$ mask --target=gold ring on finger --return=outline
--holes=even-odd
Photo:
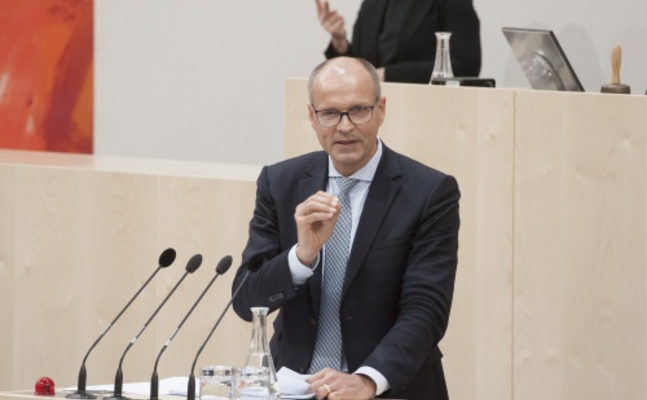
[[[332,392],[330,387],[326,384],[322,385],[326,388],[327,392],[327,396],[331,394]]]

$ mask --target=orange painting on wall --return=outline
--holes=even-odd
[[[0,0],[0,148],[81,153],[93,153],[93,64],[94,8],[93,0]]]

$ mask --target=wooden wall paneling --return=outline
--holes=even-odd
[[[14,234],[14,263],[12,273],[13,297],[12,344],[14,352],[12,357],[13,383],[19,382],[33,384],[40,375],[56,375],[64,368],[71,364],[69,349],[75,344],[86,323],[80,312],[84,307],[83,299],[92,292],[93,287],[86,284],[86,268],[91,268],[92,260],[86,256],[92,240],[87,229],[83,208],[87,203],[87,192],[82,189],[85,183],[81,175],[62,169],[44,169],[25,166],[15,167],[15,184],[13,188],[14,206],[11,211],[15,217]]]
[[[13,380],[14,369],[11,361],[14,357],[14,348],[12,344],[13,339],[14,299],[13,271],[15,262],[14,253],[14,237],[13,233],[15,221],[13,212],[14,204],[13,188],[15,184],[14,177],[14,167],[0,165],[0,321],[4,321],[0,325],[0,353],[6,360],[0,363],[0,390],[8,390],[12,388],[8,385]]]
[[[92,194],[91,211],[83,217],[89,224],[88,234],[92,236],[92,254],[91,277],[86,281],[95,283],[90,309],[82,311],[80,320],[88,320],[87,312],[95,312],[98,319],[92,328],[86,332],[85,346],[79,345],[76,350],[81,350],[74,359],[69,371],[76,371],[86,350],[158,266],[158,256],[167,246],[159,246],[156,240],[159,199],[156,189],[158,180],[154,175],[120,172],[83,171],[89,182],[87,186]],[[186,260],[179,253],[175,263],[168,268],[161,270],[96,348],[88,360],[88,384],[100,384],[113,383],[120,359],[128,344],[142,328],[171,287],[165,279],[176,281],[183,271]],[[154,340],[154,332],[166,323],[168,310],[175,305],[175,295],[150,324],[125,356],[122,367],[124,382],[142,381],[150,379],[153,362],[152,354],[159,345]],[[77,384],[72,380],[71,386]]]
[[[646,397],[645,265],[645,135],[647,131],[647,101],[644,97],[519,91],[516,95],[514,258],[514,399],[633,399]]]
[[[196,277],[189,282],[180,294],[184,297],[183,304],[192,305],[214,275],[217,263],[226,255],[233,256],[233,264],[226,274],[218,278],[162,358],[159,371],[166,376],[184,376],[189,374],[191,365],[200,345],[205,339],[231,296],[231,285],[237,268],[240,264],[242,249],[246,243],[248,224],[253,212],[255,189],[254,180],[242,181],[172,178],[160,178],[161,217],[158,241],[166,243],[176,243],[178,250],[185,254],[187,258],[196,253],[203,254],[204,261]],[[252,327],[237,317],[230,309],[198,360],[195,373],[198,374],[201,366],[209,364],[226,364],[240,366],[245,363]],[[156,340],[161,345],[188,311],[188,305],[171,318],[173,327],[158,334]]]
[[[59,388],[76,385],[78,370],[85,352],[141,285],[155,270],[160,252],[169,246],[176,248],[179,257],[171,267],[162,270],[91,354],[87,364],[89,385],[112,383],[121,354],[182,274],[190,256],[198,252],[204,255],[203,266],[193,275],[189,275],[126,356],[123,367],[125,382],[149,380],[156,355],[212,276],[218,261],[227,253],[235,258],[229,273],[219,279],[166,352],[160,365],[160,377],[188,375],[194,355],[229,298],[231,282],[247,237],[247,225],[252,213],[256,177],[261,168],[245,166],[210,166],[181,163],[173,166],[173,175],[155,173],[167,169],[169,163],[154,161],[141,163],[130,160],[72,155],[62,156],[0,151],[0,160],[12,159],[13,165],[0,164],[2,220],[12,217],[15,224],[2,224],[0,238],[11,236],[15,245],[2,241],[2,285],[9,285],[13,291],[2,291],[2,313],[12,319],[0,331],[9,351],[3,354],[1,390],[32,387],[36,378],[42,375],[53,376]],[[252,328],[230,313],[204,353],[197,368],[207,363],[231,362],[235,365],[243,363]]]

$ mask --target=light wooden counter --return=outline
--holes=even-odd
[[[31,387],[39,376],[51,376],[59,387],[75,386],[83,357],[94,341],[157,267],[159,254],[168,247],[176,248],[177,258],[174,264],[160,272],[93,351],[87,362],[88,385],[112,382],[122,353],[182,274],[189,258],[196,253],[203,254],[203,265],[193,274],[188,276],[128,353],[123,366],[125,381],[149,381],[157,354],[214,274],[217,263],[224,255],[232,255],[234,262],[229,272],[218,279],[161,358],[158,372],[160,377],[189,375],[194,356],[230,297],[233,274],[239,263],[254,205],[255,181],[261,167],[0,150],[0,330],[0,390]],[[198,366],[209,364],[244,364],[252,328],[230,311],[200,357]]]

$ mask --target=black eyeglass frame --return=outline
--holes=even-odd
[[[311,105],[316,116],[317,122],[321,125],[325,127],[332,127],[338,125],[341,121],[344,116],[346,116],[350,122],[356,125],[361,125],[366,124],[372,121],[374,108],[379,104],[380,98],[379,98],[370,106],[357,106],[350,109],[344,112],[338,110],[330,109],[315,109],[313,104]],[[319,117],[319,113],[324,111],[335,111],[339,113],[339,119],[336,124],[329,125],[325,125],[320,121]],[[354,122],[350,116],[350,112],[359,109],[370,109],[370,113],[371,117],[368,121],[359,123]]]

